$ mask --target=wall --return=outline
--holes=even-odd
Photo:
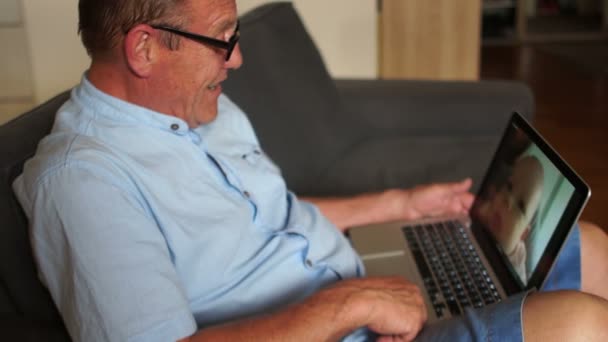
[[[0,2],[0,25],[4,26],[8,24],[14,24],[20,22],[19,3],[17,0],[4,0]]]
[[[72,86],[78,82],[89,61],[77,35],[77,0],[21,0],[28,48],[31,59],[31,64],[34,100],[39,103]],[[313,38],[318,45],[332,75],[339,77],[359,77],[372,78],[376,76],[376,31],[375,2],[368,0],[293,0],[294,4],[300,13]],[[241,13],[253,7],[269,1],[265,0],[236,0]]]
[[[0,0],[0,7],[0,117],[0,124],[7,121],[16,115],[31,107],[33,103],[33,93],[25,30],[23,26],[19,0]]]
[[[30,52],[34,91],[34,100],[39,103],[78,83],[82,73],[88,66],[89,60],[77,34],[77,8],[78,0],[21,0],[22,2],[29,52]]]
[[[294,5],[301,16],[306,26],[320,50],[330,72],[335,77],[352,77],[375,78],[377,74],[377,48],[376,1],[368,0],[293,0]],[[246,11],[256,6],[271,1],[265,0],[237,0],[237,5],[241,13]]]

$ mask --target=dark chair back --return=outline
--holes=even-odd
[[[246,112],[265,151],[281,168],[288,187],[300,195],[314,193],[317,186],[316,180],[343,152],[354,139],[346,138],[358,131],[348,128],[354,124],[351,117],[345,117],[339,95],[334,81],[330,75],[319,52],[292,3],[288,2],[273,2],[258,7],[240,17],[241,38],[239,42],[244,60],[242,67],[230,74],[223,87],[228,96]]]
[[[51,131],[57,109],[69,98],[69,92],[64,92],[34,109],[1,126],[0,127],[0,302],[0,325],[3,336],[7,338],[6,331],[11,335],[33,340],[35,336],[40,337],[40,331],[45,331],[43,340],[48,341],[52,340],[63,341],[68,339],[62,321],[48,292],[39,280],[33,258],[29,240],[27,219],[12,189],[13,180],[22,172],[24,162],[34,155],[39,141]]]

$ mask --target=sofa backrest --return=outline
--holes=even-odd
[[[351,140],[340,138],[345,134],[351,134],[352,130],[335,128],[340,127],[342,108],[336,86],[325,66],[321,56],[292,4],[287,2],[274,2],[259,7],[241,17],[241,38],[239,42],[244,59],[243,67],[231,72],[223,87],[228,96],[247,113],[266,153],[280,166],[289,188],[297,193],[307,193],[314,188],[314,180],[345,147],[343,142]]]
[[[22,171],[24,162],[34,155],[39,141],[50,132],[57,109],[69,98],[69,92],[64,92],[40,106],[1,126],[0,127],[0,281],[0,314],[15,314],[35,320],[62,322],[48,292],[38,279],[29,241],[27,220],[12,190],[12,182]]]

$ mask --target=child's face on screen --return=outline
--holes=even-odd
[[[487,224],[507,254],[511,253],[526,234],[529,229],[533,218],[538,208],[542,194],[543,176],[543,170],[539,160],[532,156],[524,156],[516,161],[511,174],[506,181],[498,190],[494,197],[491,199],[489,215]]]

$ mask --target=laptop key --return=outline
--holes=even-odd
[[[449,300],[445,301],[447,302],[450,312],[454,315],[459,315],[461,312],[460,308],[455,300]]]
[[[445,224],[430,225],[402,228],[424,282],[425,287],[438,318],[443,317],[447,309],[453,315],[460,315],[466,307],[480,307],[497,301],[496,289],[482,263],[468,236],[461,225],[454,225],[449,222]]]
[[[430,270],[422,252],[418,251],[412,251],[412,252],[414,256],[414,260],[418,268],[423,279],[430,278],[432,278],[432,274]]]

